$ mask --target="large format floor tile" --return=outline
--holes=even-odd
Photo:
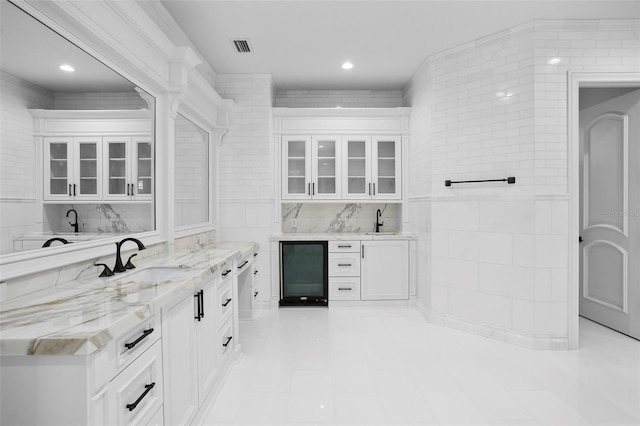
[[[428,323],[413,309],[360,309],[292,308],[264,312],[255,320],[241,322],[242,359],[236,363],[211,408],[205,423],[209,425],[607,425],[640,425],[640,342],[586,320],[580,319],[580,349],[572,351],[540,351],[527,349]]]

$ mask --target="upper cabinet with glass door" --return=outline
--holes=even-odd
[[[152,177],[153,164],[151,139],[147,137],[104,137],[104,154],[107,164],[107,178],[105,182],[104,196],[105,200],[140,201],[151,200],[153,178]]]
[[[46,137],[44,141],[44,165],[45,169],[44,200],[51,201],[78,201],[83,200],[92,201],[101,199],[101,172],[102,168],[101,153],[101,138],[91,137],[69,137],[65,138],[57,137]]]
[[[342,178],[343,182],[343,199],[361,200],[374,199],[396,200],[401,198],[401,181],[400,164],[401,152],[400,137],[396,136],[343,136],[343,155],[344,161]]]
[[[283,164],[282,199],[301,199],[332,200],[341,198],[341,182],[339,173],[341,165],[341,138],[337,136],[283,136]]]

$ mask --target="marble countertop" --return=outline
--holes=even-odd
[[[189,251],[178,251],[170,255],[163,255],[140,261],[136,269],[129,273],[106,278],[90,278],[71,281],[3,302],[0,306],[0,355],[88,355],[105,346],[112,340],[116,339],[145,319],[159,313],[161,307],[196,290],[198,285],[227,260],[244,258],[255,252],[257,244],[244,242],[221,242],[210,246]],[[152,266],[167,267],[171,266],[183,268],[185,272],[161,282],[148,282],[127,280],[127,276]]]
[[[389,233],[382,232],[378,233],[274,233],[270,235],[270,241],[327,241],[331,240],[344,241],[359,240],[363,241],[374,240],[415,240],[415,235],[410,233]]]

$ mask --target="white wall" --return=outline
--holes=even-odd
[[[255,241],[259,243],[258,269],[262,278],[259,282],[259,302],[265,304],[269,302],[270,288],[269,235],[273,232],[274,214],[274,160],[271,148],[271,108],[273,103],[274,89],[271,75],[256,75],[246,74],[220,75],[216,77],[216,90],[222,97],[233,99],[236,103],[229,115],[228,133],[224,136],[222,145],[219,150],[219,182],[220,228],[218,234],[219,240],[238,241]]]
[[[310,108],[332,108],[336,107],[349,108],[361,108],[404,107],[403,95],[401,90],[285,90],[276,92],[275,107]]]
[[[421,189],[411,189],[409,229],[420,229],[426,222],[428,237],[419,239],[419,244],[429,245],[426,273],[419,272],[419,296],[423,308],[432,321],[530,347],[568,347],[568,315],[567,311],[568,271],[567,116],[567,71],[635,71],[639,70],[640,42],[637,22],[617,21],[560,22],[532,23],[478,40],[428,58],[405,89],[405,102],[412,107],[412,124],[410,177]],[[444,179],[459,180],[504,178],[515,175],[517,184],[491,183],[444,186]],[[559,65],[547,65],[547,59],[557,56],[563,58]],[[496,92],[512,93],[506,100],[497,97]]]
[[[53,93],[5,72],[0,72],[0,93],[2,93],[0,108],[1,123],[0,128],[0,181],[3,183],[0,188],[0,254],[13,252],[13,236],[40,231],[35,210],[36,197],[35,144],[33,135],[34,131],[34,122],[28,108],[52,108],[54,101]]]

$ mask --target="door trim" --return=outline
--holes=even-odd
[[[569,349],[577,349],[579,345],[579,302],[580,288],[579,275],[580,259],[578,239],[579,235],[580,194],[579,187],[580,180],[579,171],[579,150],[580,146],[579,111],[579,92],[580,88],[597,87],[640,87],[640,72],[574,72],[568,71],[568,173],[569,215],[568,250],[569,256],[568,285],[568,331]]]

